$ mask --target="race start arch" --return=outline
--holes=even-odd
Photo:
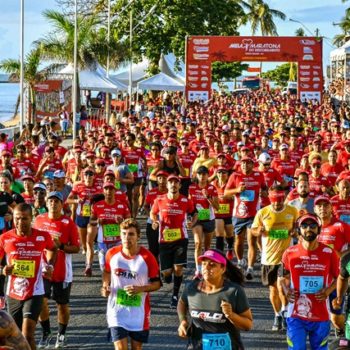
[[[229,62],[240,61],[277,62],[298,62],[298,96],[303,101],[311,99],[321,100],[323,87],[322,56],[322,39],[314,37],[307,37],[233,36],[189,36],[186,40],[186,97],[187,101],[206,100],[210,98],[212,81],[211,76],[211,63],[217,61]]]

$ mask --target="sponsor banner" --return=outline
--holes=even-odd
[[[299,96],[317,96],[317,98],[321,98],[323,83],[322,60],[322,39],[313,37],[257,37],[235,36],[231,37],[209,36],[192,36],[187,38],[186,46],[186,96],[188,100],[192,100],[193,96],[208,96],[210,99],[211,87],[211,63],[217,61],[229,62],[242,61],[298,62],[299,66],[298,88]],[[261,69],[257,68],[253,71],[257,72]]]

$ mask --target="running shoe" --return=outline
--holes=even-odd
[[[244,259],[239,260],[237,265],[239,269],[240,268],[243,272],[245,270],[247,266],[247,262],[246,259],[242,258]]]
[[[337,338],[341,338],[345,337],[345,331],[346,330],[342,329],[335,328],[335,337]]]
[[[282,326],[283,322],[282,316],[275,316],[274,321],[272,328],[272,331],[278,331],[282,330]]]
[[[5,296],[0,296],[0,309],[5,309],[6,304],[6,300]]]
[[[91,267],[86,267],[84,271],[84,276],[87,277],[91,277],[92,275],[92,271]]]
[[[233,260],[235,256],[233,252],[233,250],[228,250],[226,254],[226,258],[231,261]]]
[[[44,349],[49,348],[51,339],[52,339],[52,333],[50,332],[51,333],[43,334],[40,340],[37,348],[40,349]]]
[[[171,299],[170,308],[172,309],[176,309],[178,304],[178,297],[174,295],[173,295]]]
[[[57,337],[55,345],[55,349],[61,349],[65,347],[66,345],[66,339],[65,335],[61,334],[58,334]]]
[[[251,267],[247,269],[245,276],[248,281],[249,279],[249,281],[254,279],[254,272],[253,267],[252,269]]]
[[[282,328],[283,330],[287,330],[287,311],[282,311]]]
[[[201,272],[197,271],[196,271],[192,279],[193,280],[201,280],[202,279],[202,275]]]

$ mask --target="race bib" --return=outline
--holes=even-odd
[[[245,201],[249,202],[254,201],[255,195],[255,194],[254,190],[247,190],[243,191],[240,195],[240,197],[241,201]]]
[[[220,215],[226,214],[230,214],[230,205],[226,203],[227,204],[221,203],[223,204],[219,204],[219,208],[218,211],[215,212],[218,214],[222,214]]]
[[[5,227],[5,222],[4,217],[0,216],[0,230],[3,230]]]
[[[210,220],[210,209],[199,209],[198,212],[198,220],[203,221]]]
[[[117,224],[106,224],[102,226],[104,240],[108,241],[115,240],[115,238],[119,237],[120,235],[120,226]]]
[[[120,181],[115,181],[115,187],[116,189],[120,189],[121,187]]]
[[[33,260],[17,260],[15,259],[11,261],[14,266],[14,270],[13,268],[12,274],[18,277],[27,278],[33,278],[35,274],[35,261]]]
[[[163,233],[164,241],[168,241],[169,242],[181,239],[181,229],[179,228],[172,229],[168,228],[166,229],[164,229]]]
[[[186,177],[190,176],[190,168],[184,168],[185,174],[185,176],[188,176]]]
[[[224,333],[208,334],[204,333],[203,335],[202,333],[202,349],[205,350],[230,350],[232,349],[230,337],[228,333]]]
[[[151,174],[154,168],[154,166],[149,166],[148,169],[148,174]]]
[[[270,229],[268,236],[272,239],[285,239],[289,237],[289,233],[287,229],[272,229],[271,231]]]
[[[350,224],[350,215],[344,214],[342,215],[340,215],[340,220],[348,224]]]
[[[128,164],[129,171],[133,173],[137,172],[138,170],[138,164]]]
[[[132,295],[128,295],[126,291],[123,290],[125,289],[118,289],[117,294],[116,300],[118,305],[126,306],[131,307],[140,307],[141,305],[141,296],[140,294]]]
[[[316,293],[322,289],[323,288],[324,278],[323,276],[300,276],[299,283],[300,288],[300,293],[305,294],[312,294]]]
[[[81,214],[82,212],[82,216],[86,217],[90,217],[91,215],[91,205],[89,204],[83,204]]]

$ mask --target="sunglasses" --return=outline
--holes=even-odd
[[[312,165],[313,168],[321,168],[321,165]]]
[[[264,167],[266,167],[270,166],[270,163],[267,163],[263,164]]]
[[[42,194],[46,193],[46,191],[41,189],[40,190],[36,189],[34,190],[34,194],[40,194],[38,193]]]
[[[107,164],[103,163],[99,163],[101,164],[97,164],[97,166],[103,167]]]
[[[300,227],[303,229],[305,229],[309,227],[309,228],[314,229],[318,227],[318,224],[314,222],[310,223],[304,223],[300,224]]]
[[[154,148],[152,148],[151,151],[158,151],[158,149]]]
[[[85,172],[84,175],[87,176],[92,176],[95,174],[92,172]]]
[[[229,172],[223,171],[218,171],[217,174],[226,174]]]

